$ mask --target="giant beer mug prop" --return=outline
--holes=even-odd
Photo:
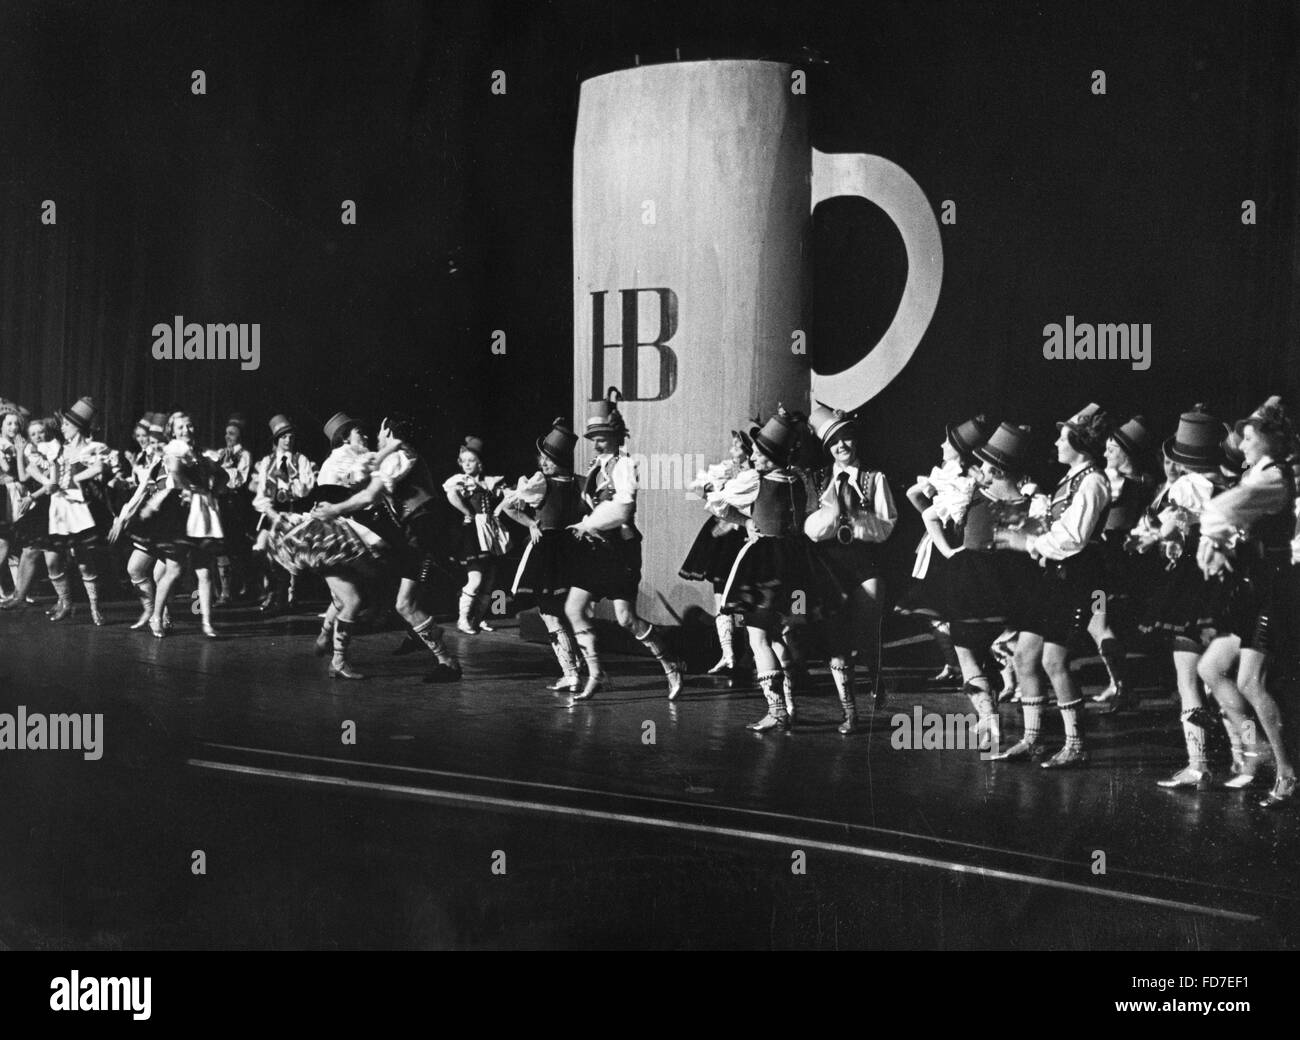
[[[725,60],[644,66],[595,77],[582,84],[574,154],[574,419],[580,432],[591,402],[618,386],[631,435],[625,448],[638,459],[641,483],[636,522],[645,536],[643,578],[638,609],[648,619],[672,624],[693,604],[713,612],[711,589],[679,578],[677,571],[706,515],[702,500],[685,490],[698,469],[725,456],[732,429],[749,427],[748,417],[767,417],[779,402],[807,412],[811,398],[847,411],[862,406],[905,366],[934,313],[943,272],[939,226],[922,191],[904,170],[878,155],[822,153],[809,145],[807,98],[795,90],[795,67],[773,61]],[[899,228],[907,253],[908,280],[893,321],[877,345],[863,343],[863,357],[846,371],[825,375],[811,371],[802,341],[807,270],[804,246],[813,208],[825,198],[858,194],[880,207]],[[591,456],[590,447],[578,457],[579,477]]]

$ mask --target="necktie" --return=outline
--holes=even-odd
[[[838,476],[837,496],[839,509],[839,519],[842,524],[851,523],[854,510],[854,504],[849,488],[849,473],[841,472]]]

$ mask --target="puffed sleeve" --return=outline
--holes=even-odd
[[[380,465],[378,474],[381,478],[388,493],[393,494],[395,486],[410,472],[414,465],[414,459],[402,449],[398,449],[384,458]]]
[[[535,509],[541,505],[545,497],[547,488],[545,475],[538,471],[530,477],[520,477],[516,488],[512,490],[507,490],[504,495],[505,502],[508,508],[528,508]]]
[[[455,474],[443,481],[442,488],[445,492],[451,492],[464,495],[464,490],[465,478],[463,474]]]

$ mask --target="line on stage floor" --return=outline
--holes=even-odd
[[[713,812],[790,823],[828,827],[931,845],[946,846],[952,849],[994,854],[1009,858],[1071,868],[1080,866],[1076,861],[1024,851],[999,848],[983,844],[841,820],[833,820],[709,802],[581,787],[404,765],[209,742],[201,745],[219,751],[231,751],[269,757],[443,778],[447,779],[546,791]],[[1168,875],[1130,869],[1125,871],[1128,876],[1158,883],[1170,883],[1195,887],[1209,887],[1200,882]],[[1240,888],[1243,894],[1272,899],[1271,893]]]
[[[1119,890],[1106,889],[1018,872],[976,866],[947,860],[802,837],[633,814],[495,796],[432,789],[192,758],[186,763],[194,768],[293,782],[341,787],[451,804],[471,804],[576,817],[607,822],[659,828],[780,845],[790,845],[985,878],[1032,885],[1186,913],[1200,914],[1250,924],[1261,922],[1257,915]],[[418,771],[415,767],[398,767]]]

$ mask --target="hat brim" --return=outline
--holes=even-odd
[[[57,423],[61,423],[66,421],[71,423],[83,432],[88,431],[92,424],[92,419],[84,419],[69,412],[60,410],[55,412],[54,417]]]
[[[539,454],[543,455],[560,465],[572,468],[574,460],[574,454],[571,449],[566,455],[559,454],[545,444],[545,438],[539,438],[536,442],[536,448]]]
[[[856,419],[846,417],[831,424],[826,428],[824,434],[818,434],[824,448],[829,448],[837,441],[849,436],[857,437],[859,430]]]
[[[1006,471],[1021,474],[1026,471],[1025,459],[1018,459],[1006,455],[994,448],[990,448],[987,444],[974,449],[972,453],[975,457],[998,467]]]
[[[1148,448],[1140,446],[1127,435],[1117,429],[1109,435],[1117,442],[1130,458],[1139,458],[1147,452]]]
[[[1219,470],[1226,460],[1226,456],[1221,447],[1215,448],[1210,455],[1197,455],[1179,451],[1176,437],[1170,437],[1163,443],[1162,452],[1165,458],[1180,465],[1197,472],[1213,472]]]
[[[750,432],[750,438],[755,447],[769,460],[779,465],[784,465],[789,460],[789,448],[783,449],[779,448],[762,435],[761,427],[753,427]]]

